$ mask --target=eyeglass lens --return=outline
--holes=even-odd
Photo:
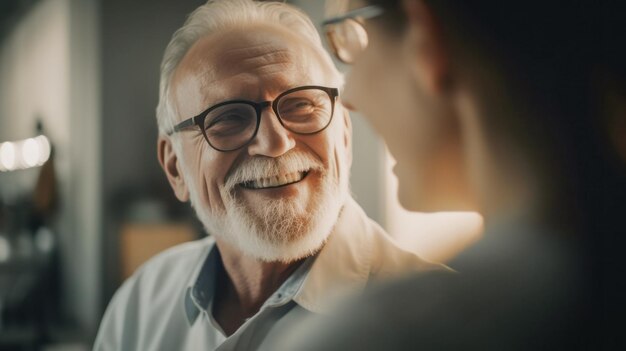
[[[254,137],[257,127],[259,115],[253,105],[241,102],[235,102],[223,105],[210,111],[204,121],[204,127],[206,138],[210,145],[219,150],[227,151],[236,149],[244,145]],[[319,89],[305,89],[294,91],[279,97],[275,104],[278,116],[283,126],[290,131],[301,134],[315,133],[325,128],[331,120],[332,114],[332,101],[327,92]]]
[[[327,25],[327,35],[333,47],[334,52],[338,59],[345,63],[352,63],[360,53],[367,47],[368,41],[367,33],[361,24],[353,19],[349,18],[336,24]]]
[[[256,110],[252,105],[240,103],[234,103],[221,106],[211,111],[206,117],[204,121],[204,126],[205,134],[210,144],[214,147],[221,150],[230,150],[235,149],[249,141],[254,134],[256,127]]]

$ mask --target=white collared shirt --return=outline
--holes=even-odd
[[[212,304],[215,287],[216,266],[219,256],[211,237],[177,246],[158,255],[150,260],[122,285],[113,298],[103,318],[94,347],[98,351],[113,350],[263,350],[267,340],[280,339],[282,333],[308,313],[327,314],[337,298],[364,288],[369,281],[390,278],[403,274],[418,271],[443,270],[445,266],[429,262],[398,246],[377,224],[367,217],[354,200],[349,199],[344,207],[336,225],[323,249],[315,256],[307,259],[264,304],[256,315],[250,318],[232,335],[227,337],[212,316]]]

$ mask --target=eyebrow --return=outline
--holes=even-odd
[[[251,98],[245,97],[240,94],[235,96],[225,97],[220,99],[214,100],[208,104],[205,105],[209,107],[216,105],[226,102],[235,101],[247,101],[256,103],[263,102],[267,101],[267,99],[261,98]],[[270,91],[274,93],[273,95],[277,96],[285,92],[295,88],[311,85],[316,85],[309,82],[309,84],[300,84],[302,83],[294,84],[296,83],[286,84],[278,89],[273,89],[276,91]],[[261,89],[262,92],[266,90]]]

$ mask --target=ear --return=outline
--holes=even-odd
[[[446,43],[444,39],[440,20],[430,7],[421,0],[403,0],[403,8],[406,17],[407,25],[405,36],[405,46],[408,63],[418,84],[428,93],[432,95],[438,95],[446,92],[450,83],[450,75],[449,54],[446,48]]]
[[[187,202],[189,199],[189,192],[183,176],[180,161],[175,152],[170,138],[162,135],[160,135],[157,142],[157,153],[159,162],[164,171],[171,186],[177,198],[182,202]]]
[[[344,123],[344,141],[346,149],[347,159],[348,165],[351,166],[352,164],[352,126],[350,114],[348,108],[342,107],[343,111]]]

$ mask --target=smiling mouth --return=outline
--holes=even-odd
[[[255,180],[246,181],[238,184],[243,188],[255,190],[262,189],[276,188],[285,186],[297,183],[301,181],[308,175],[309,171],[300,171],[302,172],[297,172]]]

